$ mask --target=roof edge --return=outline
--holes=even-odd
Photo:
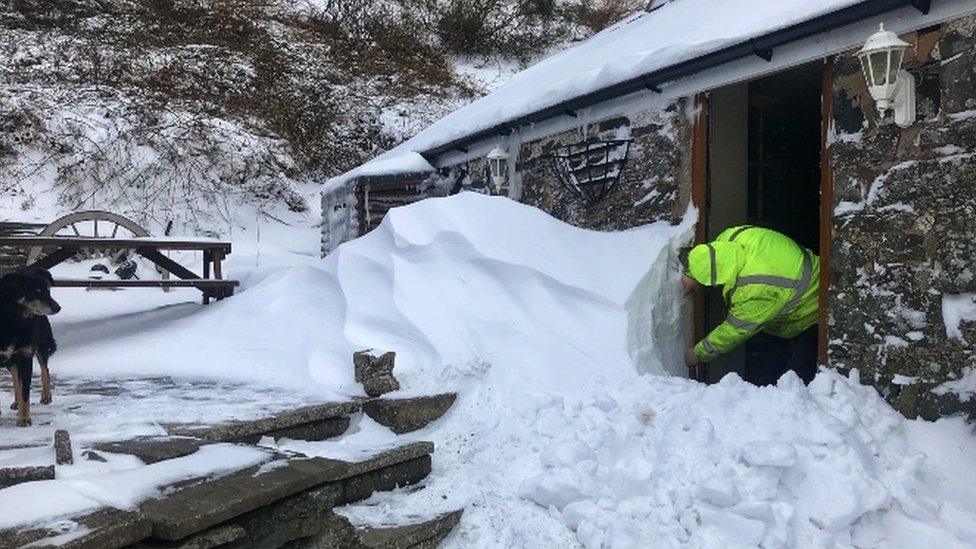
[[[910,6],[927,15],[931,7],[931,0],[866,0],[736,44],[616,83],[470,134],[466,136],[417,152],[433,165],[437,157],[451,151],[467,152],[468,146],[489,138],[509,135],[517,128],[575,112],[593,105],[641,91],[650,90],[660,94],[662,84],[750,56],[758,56],[768,61],[772,59],[774,48],[846,25]]]

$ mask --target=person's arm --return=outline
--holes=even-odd
[[[775,318],[786,304],[792,291],[778,288],[766,288],[757,296],[739,301],[734,300],[731,308],[724,321],[694,346],[694,354],[701,362],[708,362],[730,351],[743,343],[761,330],[764,325]]]

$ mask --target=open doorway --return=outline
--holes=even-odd
[[[819,248],[822,63],[812,63],[766,77],[713,91],[709,99],[707,237],[710,241],[729,226],[747,224],[776,229],[816,252]],[[784,340],[760,333],[742,347],[709,364],[709,381],[716,381],[732,370],[758,383],[775,383],[775,378],[766,378],[758,373],[775,371],[775,365],[785,361],[789,352]],[[705,301],[706,334],[722,321],[726,312],[720,289],[710,289]]]

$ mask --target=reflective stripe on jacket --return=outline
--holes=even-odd
[[[799,245],[787,236],[772,230],[749,226],[740,226],[726,229],[711,243],[695,246],[688,255],[688,275],[705,286],[720,286],[729,311],[725,320],[695,346],[695,353],[700,360],[707,362],[733,349],[761,330],[783,338],[791,338],[817,323],[819,300],[819,258],[809,250]]]

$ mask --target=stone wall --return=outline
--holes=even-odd
[[[918,122],[905,130],[894,125],[890,114],[880,120],[855,57],[848,55],[838,58],[833,81],[834,118],[829,151],[834,172],[835,206],[830,270],[829,325],[829,362],[841,370],[860,368],[862,382],[873,384],[905,416],[930,419],[963,411],[976,419],[976,399],[944,390],[976,364],[976,323],[961,323],[962,337],[948,337],[942,307],[943,296],[976,292],[976,100],[976,18],[967,18],[901,37],[917,46],[906,55],[906,68],[917,78]]]
[[[579,227],[601,230],[622,230],[661,220],[678,221],[685,212],[690,192],[692,123],[688,100],[682,99],[665,108],[654,108],[624,117],[617,117],[593,123],[582,123],[579,127],[521,144],[516,166],[520,181],[516,184],[515,197],[522,202],[537,207],[559,219]],[[579,143],[587,139],[632,139],[625,167],[620,179],[604,199],[591,205],[561,185],[552,157],[558,146]],[[485,162],[480,159],[452,167],[450,172],[458,188],[490,193]],[[509,194],[506,186],[501,194]]]

